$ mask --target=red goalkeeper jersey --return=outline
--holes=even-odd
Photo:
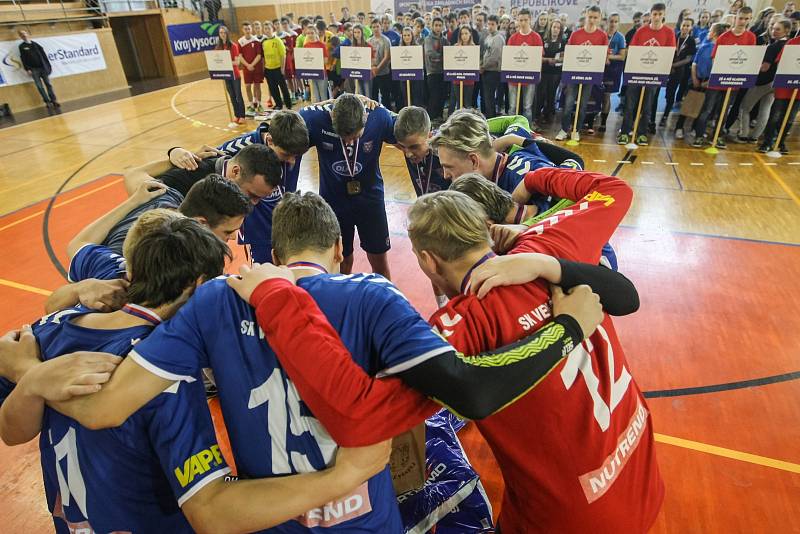
[[[631,374],[611,319],[607,315],[599,328],[535,387],[519,400],[477,424],[495,454],[507,485],[499,524],[504,532],[520,533],[537,532],[644,532],[653,524],[663,499],[664,489],[655,458],[653,432],[647,405]],[[554,168],[543,168],[527,175],[525,181],[528,190],[581,200],[521,235],[511,253],[536,252],[596,264],[602,247],[622,219],[631,202],[631,189],[621,180],[599,174]],[[482,300],[466,295],[454,298],[430,320],[457,350],[471,355],[514,342],[537,329],[552,317],[547,284],[537,281],[526,285],[495,288]],[[469,287],[469,279],[461,287]]]

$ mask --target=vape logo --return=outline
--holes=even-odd
[[[577,55],[576,59],[578,64],[583,65],[587,65],[591,63],[593,57],[591,51],[584,49]]]
[[[640,62],[643,67],[651,67],[655,65],[658,61],[658,55],[654,51],[650,50],[640,58]]]

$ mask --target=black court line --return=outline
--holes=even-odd
[[[51,211],[58,197],[75,176],[94,161],[106,154],[112,150],[135,138],[172,123],[187,120],[182,117],[177,117],[167,121],[133,135],[105,149],[85,162],[64,181],[50,199],[44,213],[42,232],[43,241],[49,258],[52,264],[63,278],[67,279],[68,272],[58,259],[52,246],[49,235],[49,223]],[[197,112],[201,113],[227,105],[225,104],[219,104]]]
[[[624,165],[634,163],[632,162],[636,160],[636,156],[632,156],[633,150],[628,149],[625,155],[621,161],[631,162],[629,163],[618,163],[617,167],[612,171],[611,176],[616,177]]]
[[[787,373],[760,378],[712,385],[664,390],[656,390],[643,392],[644,398],[659,398],[685,396],[721,392],[755,387],[785,382],[800,379],[800,371]]]

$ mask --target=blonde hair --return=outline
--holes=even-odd
[[[463,193],[452,191],[443,191],[424,195],[418,198],[409,211],[408,234],[416,251],[428,251],[447,261],[455,261],[471,250],[483,246],[490,246],[491,242],[486,222],[487,218],[483,208],[476,202]]]
[[[505,220],[507,215],[514,205],[511,194],[501,188],[478,173],[467,173],[462,175],[452,182],[448,190],[464,193],[483,207],[488,219],[496,223],[502,224]]]
[[[141,239],[154,230],[174,221],[186,217],[178,211],[162,208],[156,208],[147,211],[140,215],[136,221],[129,230],[123,242],[123,256],[128,260]]]
[[[457,111],[439,128],[438,132],[431,140],[431,145],[436,149],[443,147],[466,154],[475,153],[485,156],[489,155],[493,151],[492,140],[489,130],[488,124],[483,116],[475,112],[466,109]]]

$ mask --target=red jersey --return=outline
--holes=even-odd
[[[746,46],[751,45],[756,45],[756,36],[752,32],[745,30],[742,34],[738,35],[734,34],[732,30],[729,30],[720,35],[715,43],[712,53],[712,58],[715,57],[717,47],[721,45],[742,45]]]
[[[543,43],[541,38],[539,34],[533,31],[529,32],[526,36],[519,32],[514,33],[508,40],[508,45],[513,46],[527,45],[532,46],[538,46],[543,47]]]
[[[776,99],[785,100],[789,100],[794,89],[788,88],[776,88],[774,92]],[[789,40],[784,47],[792,45],[793,46],[800,45],[800,35],[796,37]],[[776,61],[780,61],[783,52],[783,48],[778,55]]]
[[[328,51],[327,47],[324,42],[320,41],[312,42],[305,41],[303,45],[304,48],[319,48],[323,50],[323,56],[326,60],[328,57]]]
[[[648,25],[638,28],[631,41],[630,46],[653,46],[676,47],[676,39],[674,31],[665,25],[658,30],[654,30]]]
[[[250,64],[259,56],[261,56],[261,58],[254,68],[263,70],[263,55],[261,42],[254,36],[249,39],[245,37],[241,37],[238,42],[241,56],[244,61]]]
[[[608,45],[609,42],[607,34],[602,30],[598,28],[593,32],[589,32],[582,28],[573,32],[569,37],[568,44],[573,45]]]
[[[516,533],[589,532],[597,533],[646,532],[656,519],[665,492],[656,461],[652,426],[645,400],[632,377],[611,319],[606,316],[597,330],[535,387],[513,404],[476,424],[493,450],[507,484],[499,524],[504,531]],[[602,247],[628,210],[632,196],[630,188],[621,180],[594,173],[544,167],[526,176],[525,183],[531,189],[579,201],[572,208],[562,211],[521,235],[511,253],[536,252],[596,264]],[[432,318],[432,322],[457,350],[473,354],[514,342],[548,322],[552,314],[546,283],[538,281],[518,286],[494,288],[482,301],[469,294],[454,298]]]

